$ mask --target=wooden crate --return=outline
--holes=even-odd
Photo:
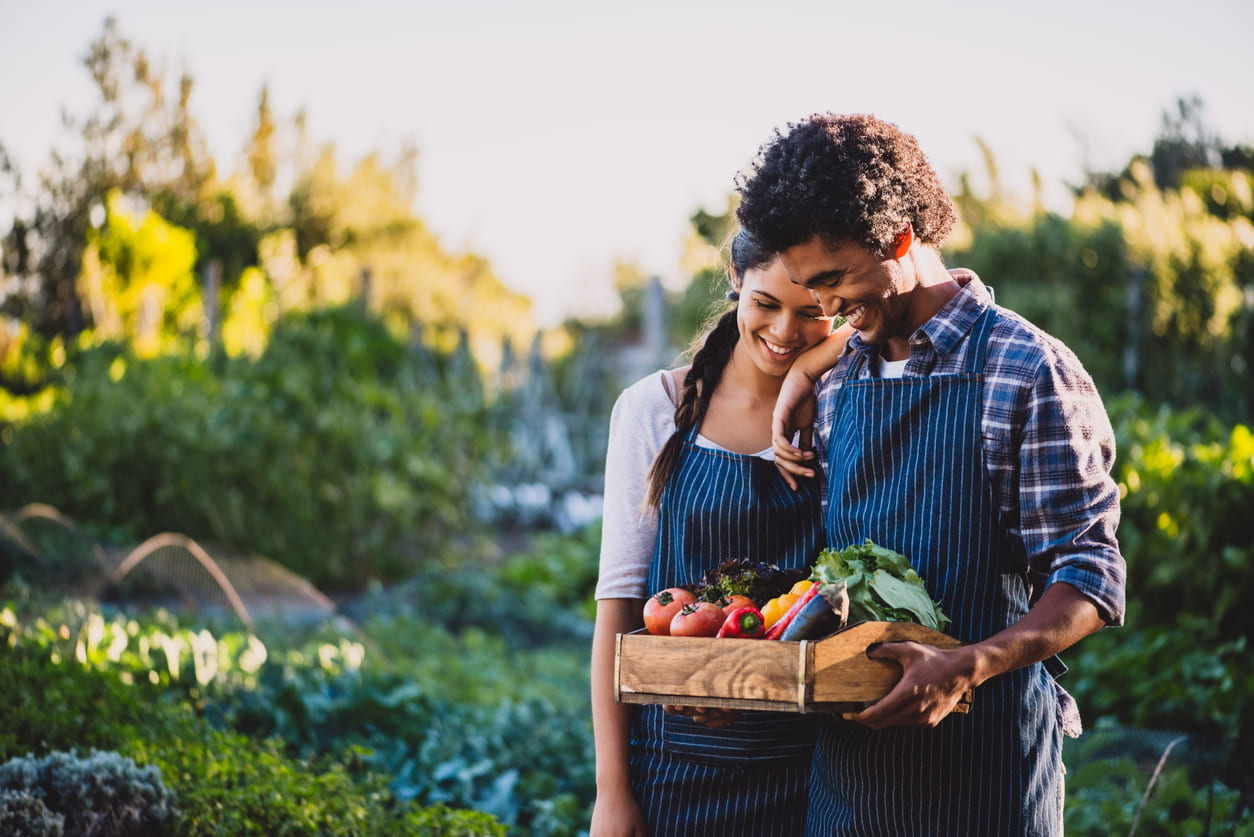
[[[860,622],[820,639],[791,642],[756,639],[660,637],[641,631],[618,635],[616,655],[616,699],[621,703],[679,705],[807,713],[856,711],[886,694],[901,677],[901,667],[893,661],[871,659],[864,653],[871,644],[907,640],[948,649],[962,644],[957,639],[917,624],[902,622]],[[971,697],[969,693],[954,711],[967,712]]]

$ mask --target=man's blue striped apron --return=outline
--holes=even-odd
[[[682,716],[666,716],[660,706],[641,706],[634,720],[632,736],[632,784],[652,834],[764,837],[800,834],[804,822],[809,765],[814,743],[815,718],[787,713],[745,712],[727,729],[709,729]],[[650,592],[693,582],[726,559],[743,557],[788,568],[810,565],[824,544],[820,489],[815,480],[794,494],[784,482],[771,461],[697,445],[695,427],[689,433],[660,505],[658,539],[648,578]]]
[[[828,457],[829,477],[827,519],[830,543],[840,548],[869,539],[907,556],[952,621],[948,631],[966,643],[983,639],[1018,621],[1029,608],[1029,589],[1021,555],[1007,543],[982,455],[982,371],[996,310],[989,308],[973,328],[968,366],[964,374],[886,379],[857,379],[867,352],[854,359],[836,397]],[[806,833],[813,836],[984,837],[1062,834],[1061,739],[1054,682],[1041,663],[989,680],[976,690],[970,715],[950,715],[935,728],[894,728],[878,731],[835,717],[821,720],[811,779],[811,801]]]

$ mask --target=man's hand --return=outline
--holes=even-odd
[[[875,729],[891,726],[934,726],[951,712],[965,692],[998,675],[1037,663],[1063,651],[1081,639],[1100,629],[1104,623],[1094,604],[1075,587],[1065,582],[1057,582],[1048,586],[1040,599],[1018,622],[982,641],[945,650],[911,642],[886,643],[868,650],[868,657],[895,660],[904,668],[901,679],[888,694],[862,712],[847,714],[843,717]]]
[[[858,713],[847,713],[843,717],[874,729],[896,726],[916,726],[933,727],[951,713],[967,691],[975,686],[973,657],[967,647],[945,650],[913,642],[884,643],[867,651],[870,658],[897,661],[903,668],[902,678],[889,693],[871,706]]]

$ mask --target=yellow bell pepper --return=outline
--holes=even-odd
[[[761,611],[767,631],[784,615],[800,596],[791,592],[769,600]]]
[[[797,596],[804,595],[814,583],[812,580],[804,579],[795,583],[793,587],[790,589],[789,594]]]

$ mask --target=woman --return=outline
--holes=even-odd
[[[791,491],[771,461],[771,415],[784,377],[799,353],[826,340],[843,342],[848,332],[831,333],[831,323],[808,290],[791,282],[779,261],[742,232],[731,243],[730,299],[736,302],[707,334],[690,367],[655,373],[626,389],[616,403],[610,423],[598,603],[592,661],[592,695],[598,792],[590,836],[666,834],[768,837],[801,833],[814,726],[812,718],[784,713],[747,712],[732,716],[693,710],[694,718],[656,706],[629,707],[614,702],[614,636],[641,627],[643,602],[653,591],[694,582],[724,559],[744,557],[792,568],[809,564],[824,545],[820,489],[812,483]]]

